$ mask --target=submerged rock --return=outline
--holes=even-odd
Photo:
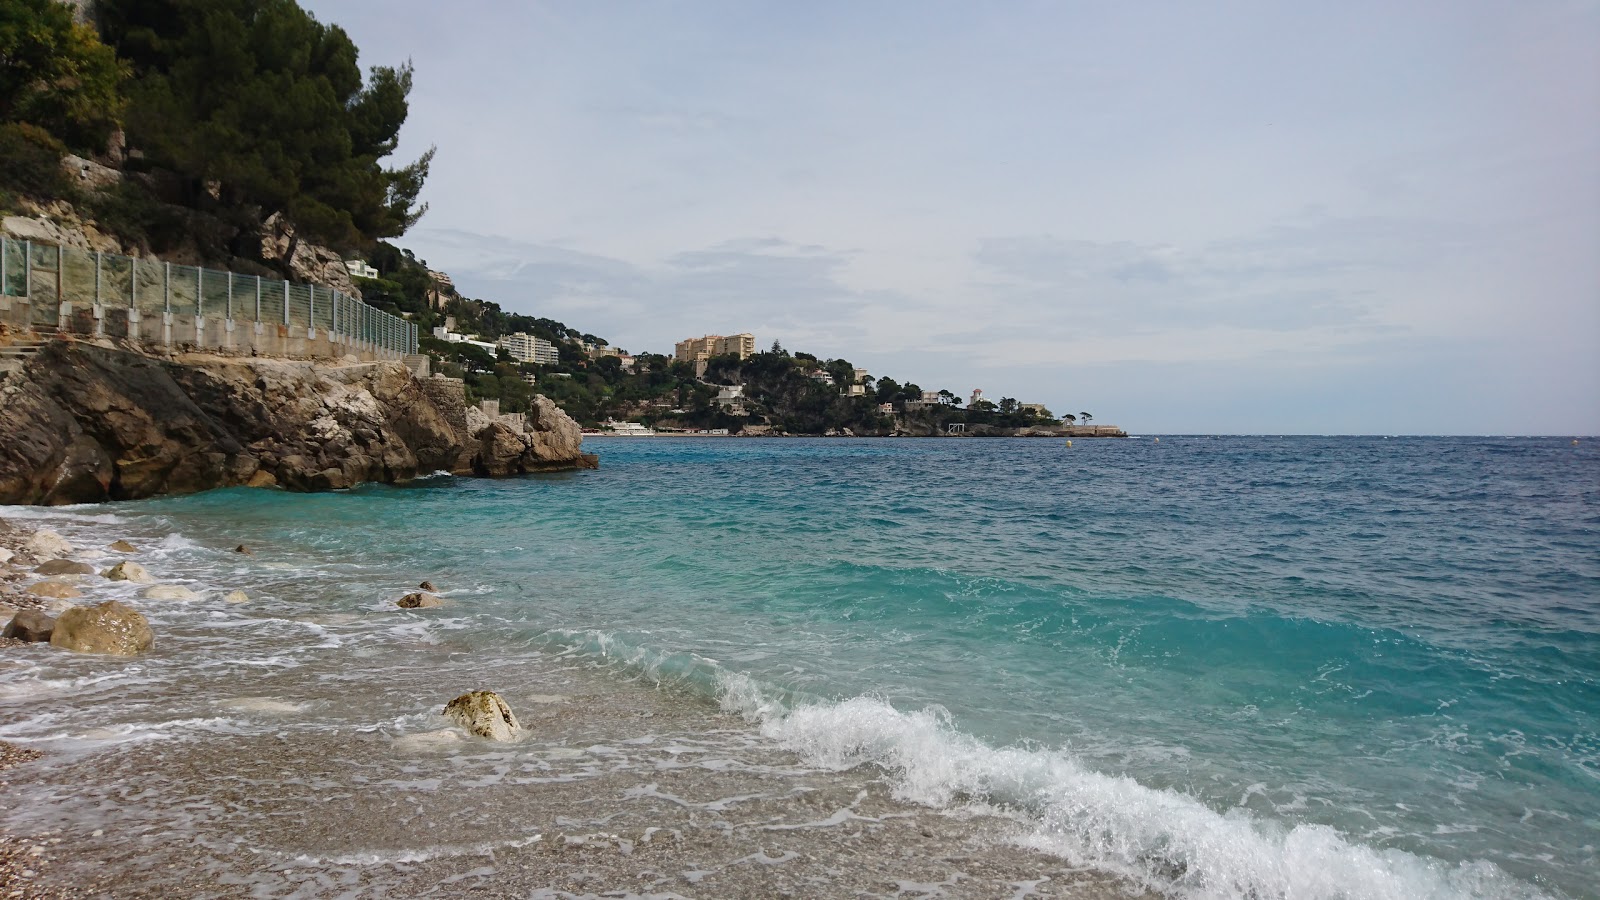
[[[21,610],[15,614],[0,633],[0,637],[14,639],[26,642],[49,642],[56,622],[55,618],[39,610]]]
[[[105,579],[117,581],[127,581],[137,583],[154,583],[155,579],[142,565],[131,561],[123,561],[101,573]]]
[[[132,544],[125,540],[118,540],[109,545],[109,549],[120,552],[128,553],[137,552],[137,548]]]
[[[246,545],[240,544],[234,548],[233,552],[248,555],[254,555],[253,552]]]
[[[50,643],[54,646],[78,652],[118,655],[133,655],[149,650],[153,645],[153,633],[144,617],[131,607],[114,600],[93,606],[72,608],[62,613],[55,623]]]
[[[33,571],[37,574],[52,576],[65,575],[89,575],[96,574],[94,567],[86,563],[65,559],[51,559],[36,567]]]
[[[233,590],[224,595],[223,599],[227,602],[232,603],[241,603],[248,602],[249,596],[243,590]]]
[[[157,600],[190,601],[201,599],[200,594],[186,587],[175,585],[156,585],[141,592],[144,599]]]
[[[75,586],[63,581],[50,579],[36,583],[28,588],[29,592],[38,597],[60,599],[72,599],[80,597],[81,593]]]
[[[443,711],[446,716],[474,735],[497,741],[509,741],[521,734],[522,728],[508,704],[497,694],[491,691],[472,691],[457,697],[448,703]]]
[[[23,545],[23,549],[40,558],[55,557],[64,557],[75,551],[75,547],[56,532],[48,529],[41,529],[33,534],[27,542]]]
[[[437,590],[431,581],[426,581],[426,580],[420,583],[419,588],[423,591],[430,592],[434,592]]]
[[[428,593],[414,592],[406,595],[397,602],[397,606],[410,609],[419,608],[432,608],[441,607],[443,604],[440,598]]]

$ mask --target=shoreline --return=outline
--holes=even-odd
[[[4,708],[12,718],[62,701],[82,711],[77,725],[8,726],[0,737],[21,751],[0,780],[1,827],[17,861],[0,879],[0,896],[78,897],[106,872],[117,872],[117,896],[177,897],[289,890],[336,884],[401,895],[465,885],[501,896],[548,890],[587,896],[613,891],[713,897],[888,895],[910,884],[940,885],[945,896],[1124,897],[1113,877],[1088,873],[1021,843],[1024,822],[1000,810],[935,809],[898,799],[890,775],[869,764],[839,770],[807,762],[703,697],[567,653],[512,660],[474,647],[504,638],[454,629],[427,612],[392,609],[392,596],[332,609],[295,598],[296,579],[254,590],[265,574],[307,564],[272,546],[237,556],[226,545],[174,552],[151,549],[190,540],[125,524],[81,507],[62,511],[37,510],[0,529],[0,546],[18,548],[36,528],[56,528],[80,548],[128,538],[141,550],[120,556],[142,561],[159,579],[204,588],[195,603],[136,601],[156,632],[155,649],[141,657],[97,657],[39,645],[0,647]],[[496,744],[465,736],[437,714],[444,701],[464,686],[500,690],[529,731],[517,744]],[[238,605],[219,599],[225,584],[203,585],[175,559],[185,554],[220,558],[252,598]],[[284,669],[277,640],[255,641],[249,631],[306,627],[325,639]],[[85,574],[80,604],[127,589]],[[37,577],[18,573],[22,556],[4,565],[8,597]],[[454,615],[469,614],[471,601],[442,586]],[[218,616],[233,623],[221,640],[214,635]],[[390,575],[395,597],[409,581]],[[60,695],[62,681],[87,685]],[[125,797],[105,807],[95,797]]]

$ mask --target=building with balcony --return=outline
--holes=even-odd
[[[686,362],[698,362],[717,356],[732,354],[743,360],[755,353],[755,339],[751,333],[741,333],[733,336],[713,335],[709,334],[699,338],[690,338],[676,343],[674,356],[676,360]]]
[[[523,333],[517,333],[499,338],[498,346],[504,347],[516,361],[544,365],[554,365],[560,362],[559,352],[555,345],[550,341]]]

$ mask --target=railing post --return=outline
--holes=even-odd
[[[287,327],[290,323],[289,307],[290,301],[290,283],[286,280],[284,281],[283,302],[283,324]]]
[[[100,305],[101,299],[102,263],[103,255],[101,251],[95,251],[95,270],[94,285],[93,304],[96,306]]]
[[[7,291],[8,283],[6,267],[6,255],[7,239],[0,235],[0,295],[5,295]]]
[[[24,268],[25,284],[24,296],[28,299],[31,305],[31,284],[32,280],[31,273],[32,264],[31,241],[24,241],[25,264]]]
[[[137,308],[137,290],[138,268],[137,269],[138,257],[133,257],[130,262],[130,281],[129,308]]]
[[[308,293],[308,338],[312,334],[316,324],[315,307],[315,294],[316,286],[314,283],[309,286]]]
[[[261,278],[258,274],[255,278],[256,282],[255,289],[255,309],[254,322],[259,323],[261,319],[261,309],[262,289]]]
[[[164,295],[164,313],[170,314],[171,310],[171,263],[168,261],[164,263],[163,281]]]
[[[234,273],[230,269],[227,274],[227,284],[225,308],[225,318],[231,320],[233,317],[232,305],[233,295]]]
[[[196,305],[196,310],[195,314],[198,322],[198,319],[203,316],[203,276],[204,268],[197,266],[196,269],[197,275],[196,284],[197,288]]]

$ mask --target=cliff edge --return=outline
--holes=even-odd
[[[0,504],[67,504],[188,493],[233,485],[278,486],[297,491],[335,490],[369,481],[399,483],[442,470],[460,474],[496,475],[596,467],[596,457],[581,452],[578,424],[548,401],[539,405],[521,430],[469,414],[458,382],[417,378],[399,362],[333,365],[303,361],[190,353],[161,358],[105,341],[58,339],[42,344],[34,354],[9,361],[0,382]]]

